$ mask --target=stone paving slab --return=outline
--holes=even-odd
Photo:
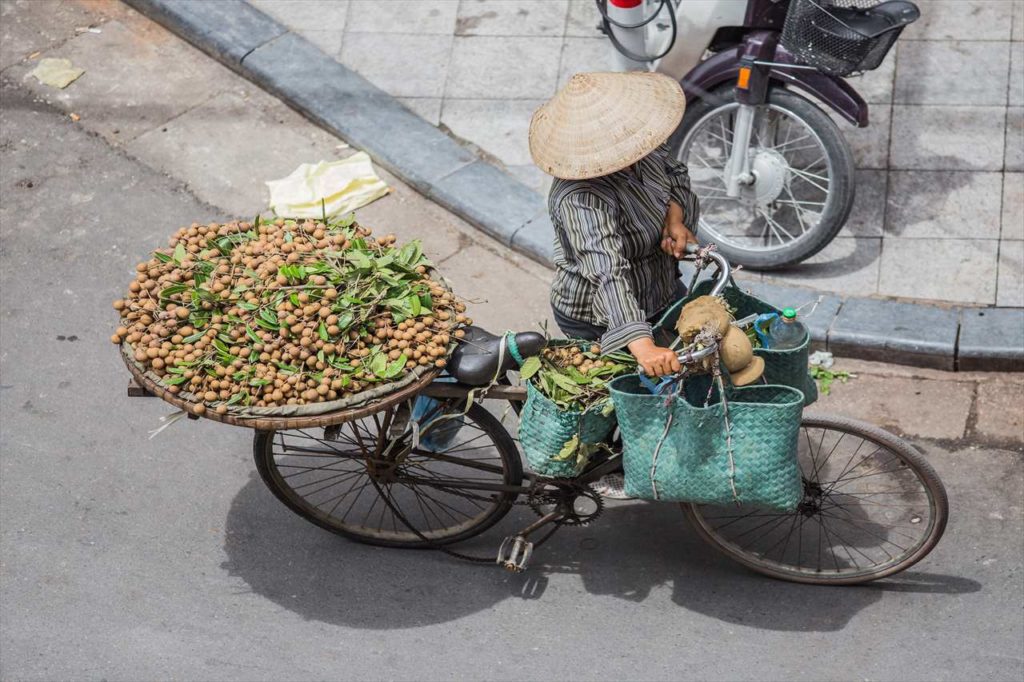
[[[870,295],[877,292],[881,262],[882,238],[850,237],[840,234],[827,247],[798,266],[770,271],[768,276],[791,283],[849,295]]]
[[[828,349],[836,355],[847,355],[893,363],[915,364],[949,370],[954,370],[954,354],[958,332],[960,311],[954,308],[948,309],[867,299],[849,299],[844,303],[829,330]]]
[[[992,172],[924,171],[891,171],[885,226],[887,236],[907,238],[926,238],[932,240],[960,238],[983,238],[1000,239],[1003,174]]]
[[[1018,408],[1024,404],[1024,382],[1008,380],[985,382],[978,385],[975,411],[976,415],[975,430],[982,436],[991,441],[1006,443],[1012,447],[1019,447],[1024,438],[1024,411]]]
[[[995,240],[977,239],[947,239],[931,240],[888,238],[881,259],[878,288],[883,295],[954,302],[996,304],[996,282],[988,275],[997,269],[999,242]]]
[[[1004,164],[1004,132],[1006,125],[1006,108],[974,106],[927,106],[893,105],[892,140],[890,151],[890,162],[893,169],[938,170],[977,170],[1002,171]]]
[[[997,288],[998,294],[996,304],[1002,306],[1024,307],[1024,241],[1012,240],[1003,240],[999,254]]]
[[[921,10],[921,18],[906,29],[900,39],[913,40],[975,40],[1004,41],[1010,39],[1013,20],[1014,4],[1005,0],[973,0],[969,2],[962,0],[926,0],[919,3]]]
[[[1005,106],[1007,100],[1010,42],[950,41],[930,41],[899,41],[897,47],[900,70],[895,83],[894,102],[901,104],[962,105]],[[950,79],[950,73],[957,73],[955,84]]]
[[[968,371],[979,368],[1008,371],[1024,371],[1024,309],[971,309],[964,309],[962,316],[958,344],[958,369]]]
[[[549,36],[562,37],[564,30],[569,0],[518,0],[511,2],[504,0],[470,0],[459,3],[456,24],[456,35],[465,36]]]
[[[1024,173],[1008,173],[1004,173],[1003,188],[1002,228],[1001,237],[1005,239],[1024,240]]]

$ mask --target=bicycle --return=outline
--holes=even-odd
[[[473,327],[449,362],[450,378],[432,374],[361,409],[320,416],[248,420],[213,414],[209,418],[255,428],[253,455],[260,477],[277,498],[299,516],[327,530],[356,541],[393,548],[432,548],[478,563],[495,563],[515,572],[527,568],[534,549],[561,527],[588,524],[602,511],[604,503],[591,484],[620,467],[621,454],[614,448],[592,460],[575,479],[550,479],[525,471],[517,444],[500,419],[482,406],[484,400],[508,403],[517,414],[526,399],[525,387],[514,385],[507,375],[516,367],[507,349],[509,335],[495,335]],[[940,540],[948,519],[948,498],[937,473],[911,444],[870,424],[838,416],[804,414],[799,451],[804,496],[794,511],[777,512],[756,508],[680,504],[699,537],[734,560],[761,574],[794,582],[831,585],[858,584],[893,575],[919,562]],[[533,508],[538,518],[502,542],[496,558],[465,555],[451,546],[489,530],[519,503]],[[128,364],[136,383],[129,386],[129,395],[158,395],[172,403],[180,402]],[[704,250],[717,264],[715,294],[730,280],[730,266],[722,255]],[[681,364],[695,364],[716,349],[687,347],[679,350]],[[425,434],[452,418],[455,438],[430,440]],[[422,395],[435,399],[433,410],[414,419],[414,400]],[[538,349],[540,334],[514,334],[520,348]]]

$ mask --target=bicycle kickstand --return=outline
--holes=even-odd
[[[499,549],[496,563],[512,573],[519,573],[527,568],[534,548],[534,543],[526,539],[529,535],[544,526],[561,518],[563,514],[558,510],[553,510],[525,528],[518,535],[505,537]]]

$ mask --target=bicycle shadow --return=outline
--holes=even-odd
[[[233,500],[225,523],[227,559],[221,567],[245,583],[248,589],[307,619],[365,629],[399,629],[452,621],[490,608],[507,599],[534,600],[544,598],[548,583],[562,575],[577,575],[587,593],[641,603],[657,590],[671,589],[674,605],[726,622],[771,630],[820,632],[841,630],[857,613],[881,599],[886,592],[958,594],[980,591],[981,584],[965,578],[910,571],[894,579],[859,587],[822,587],[781,582],[754,574],[708,547],[689,529],[675,504],[617,503],[591,526],[563,529],[534,553],[534,563],[526,573],[515,575],[496,569],[493,564],[472,565],[434,551],[394,550],[363,545],[337,537],[302,520],[283,507],[254,475]],[[458,547],[462,551],[484,557],[493,556],[502,534],[523,525],[533,512],[519,507],[499,529]]]

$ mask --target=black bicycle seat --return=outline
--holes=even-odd
[[[920,11],[914,3],[903,0],[890,0],[867,9],[830,7],[829,12],[863,37],[874,38],[888,31],[908,25],[919,19]]]
[[[447,365],[449,373],[460,383],[472,386],[483,386],[489,384],[496,375],[504,376],[505,372],[515,369],[519,366],[506,347],[502,354],[502,346],[505,342],[505,336],[499,336],[475,326],[464,327],[465,334],[458,346],[453,352]],[[515,343],[524,358],[537,355],[546,344],[545,336],[535,332],[522,332],[514,334]],[[502,360],[501,368],[498,365],[500,356]]]

